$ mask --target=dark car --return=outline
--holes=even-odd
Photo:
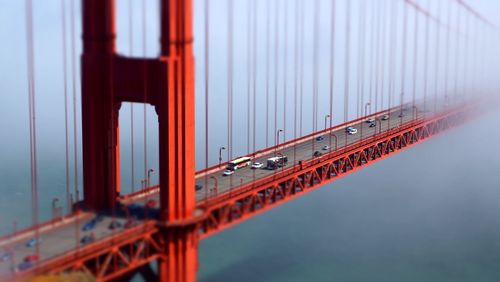
[[[323,141],[324,139],[324,137],[322,136],[318,136],[316,139],[316,141]]]
[[[111,221],[108,227],[108,228],[112,230],[122,227],[122,224],[118,221],[112,220],[114,221]]]
[[[81,244],[84,245],[88,244],[94,241],[94,237],[91,233],[91,235],[85,235],[81,240]]]
[[[374,123],[370,123],[369,126],[371,128],[376,126],[376,124]]]
[[[315,151],[313,155],[314,157],[318,157],[322,156],[322,153],[319,151]]]
[[[203,185],[197,184],[195,186],[195,191],[198,191],[202,189],[203,187]]]
[[[40,243],[41,243],[41,239],[37,238],[31,238],[31,239],[27,241],[26,246],[27,247],[33,247]]]
[[[32,267],[33,267],[33,263],[28,261],[20,263],[17,267],[17,269],[21,271],[26,270]]]
[[[82,228],[83,231],[89,231],[95,228],[96,224],[97,224],[97,220],[95,218],[91,220],[84,224],[84,226]]]

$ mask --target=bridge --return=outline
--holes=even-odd
[[[81,109],[82,126],[83,198],[78,194],[78,156],[75,160],[75,191],[71,194],[68,114],[67,23],[71,24],[71,47],[75,54],[75,1],[61,1],[62,46],[64,62],[64,86],[66,165],[66,214],[55,204],[51,220],[40,220],[37,175],[37,133],[35,100],[44,98],[36,94],[33,2],[25,1],[31,171],[32,225],[0,237],[0,279],[22,279],[39,275],[83,272],[100,281],[127,280],[139,272],[146,281],[195,281],[199,241],[342,177],[445,132],[472,119],[494,99],[487,95],[494,92],[488,72],[494,67],[479,50],[494,50],[496,42],[490,41],[485,34],[496,32],[496,27],[463,0],[440,1],[435,7],[411,0],[371,2],[365,1],[256,1],[198,1],[203,8],[203,51],[195,62],[195,46],[193,4],[191,0],[160,0],[159,53],[157,57],[137,57],[117,52],[117,3],[113,0],[82,0]],[[132,192],[122,188],[119,111],[126,103],[141,104],[153,105],[158,123],[158,172],[150,168],[144,153],[144,176],[141,189],[135,191],[132,127]],[[225,11],[225,76],[227,103],[224,124],[227,128],[226,146],[213,145],[218,139],[209,122],[217,122],[220,113],[212,114],[209,106],[216,101],[211,85],[220,74],[213,68],[224,64],[213,59],[220,44],[218,20],[220,5]],[[239,59],[238,14],[246,11],[243,33],[246,38],[246,60]],[[204,166],[197,170],[196,154],[196,127],[203,128]],[[201,127],[195,102],[199,86],[204,91]],[[245,116],[245,130],[238,130],[238,116]],[[159,174],[159,184],[151,185],[152,172]],[[305,27],[312,29],[311,46],[307,47],[308,37]],[[246,158],[236,170],[234,159]],[[76,64],[73,60],[71,73],[76,80]],[[242,70],[246,71],[244,82],[237,77]],[[67,17],[67,2],[71,3],[70,21]],[[144,151],[147,151],[146,129],[144,125]],[[237,116],[241,103],[247,112]],[[203,77],[194,78],[201,65]],[[306,104],[312,108],[310,114],[302,107]],[[143,46],[147,32],[144,22]],[[337,63],[340,50],[344,59]],[[135,10],[130,1],[129,14]],[[313,126],[306,130],[306,120]],[[157,272],[150,266],[157,262]],[[130,15],[131,35],[134,26]],[[273,166],[272,157],[280,160]],[[228,155],[223,162],[223,150]]]

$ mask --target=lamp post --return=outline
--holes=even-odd
[[[367,114],[367,109],[369,105],[371,108],[371,102],[367,102],[365,105],[365,110],[364,114],[365,113],[364,115],[366,118]]]
[[[150,186],[150,177],[152,172],[154,172],[154,169],[150,168],[147,172],[147,187],[145,188],[149,188]]]
[[[365,105],[364,110],[364,117],[368,116],[367,115],[367,109],[370,105],[371,108],[371,102],[367,102]],[[363,127],[364,123],[361,123],[360,128],[360,140],[362,140],[363,136]]]
[[[219,167],[221,166],[222,158],[222,151],[227,149],[223,146],[219,148]]]
[[[278,130],[277,130],[276,145],[275,152],[278,148],[279,142],[279,137],[281,132],[284,132],[282,131],[284,130],[280,129]]]
[[[336,134],[332,133],[331,132],[330,136],[333,136],[335,140],[335,152],[337,149],[337,144],[338,146],[337,138]]]
[[[324,125],[325,131],[327,128],[327,122],[328,118],[332,117],[330,116],[332,115],[328,114],[325,116]]]

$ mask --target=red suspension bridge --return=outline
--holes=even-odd
[[[471,6],[460,0],[421,1],[413,0],[245,1],[223,0],[160,0],[157,9],[159,16],[159,55],[148,58],[147,1],[128,1],[129,55],[117,51],[117,3],[113,0],[81,0],[82,54],[77,64],[77,1],[60,0],[62,77],[64,108],[65,192],[66,213],[54,199],[52,220],[40,218],[38,177],[37,136],[44,133],[37,129],[36,104],[44,98],[43,91],[37,91],[35,73],[37,57],[45,55],[36,48],[33,0],[25,0],[32,215],[32,225],[0,237],[0,279],[25,279],[36,275],[84,272],[100,281],[127,280],[139,273],[148,281],[196,281],[197,251],[199,241],[343,176],[418,144],[467,121],[481,103],[478,97],[492,94],[496,89],[490,73],[495,65],[491,57],[495,49],[497,28]],[[123,184],[119,132],[120,110],[126,102],[130,107],[130,188]],[[153,105],[158,125],[157,168],[152,168],[148,152],[147,105]],[[144,104],[142,144],[136,144],[137,125],[134,132],[134,106]],[[137,145],[143,145],[143,177],[141,188],[136,191]],[[142,57],[133,56],[135,26],[142,26]],[[78,67],[81,71],[81,151],[78,145]],[[79,152],[82,153],[83,195],[79,193]],[[133,15],[137,3],[141,4],[142,22],[137,24]],[[152,185],[152,173],[159,175],[159,184]],[[152,269],[151,262],[157,262],[157,272]],[[195,96],[203,102],[195,104]]]

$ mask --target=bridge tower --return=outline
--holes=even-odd
[[[83,0],[83,18],[82,95],[82,121],[84,196],[84,204],[86,208],[94,210],[108,210],[112,208],[120,191],[119,158],[119,137],[118,114],[122,102],[148,103],[154,106],[158,116],[159,128],[160,223],[164,241],[164,256],[159,263],[159,281],[195,281],[197,258],[197,236],[193,219],[195,207],[194,177],[195,173],[194,82],[194,60],[193,51],[192,0],[161,0],[161,51],[158,58],[151,59],[141,58],[128,58],[116,53],[115,8],[115,0]]]

